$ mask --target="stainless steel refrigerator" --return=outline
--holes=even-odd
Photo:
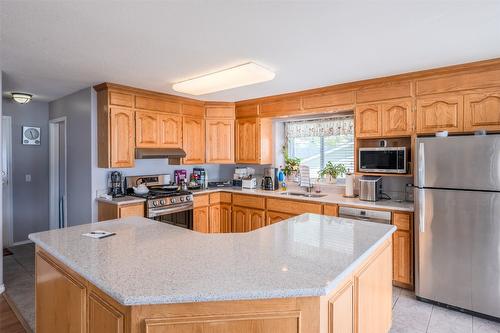
[[[416,144],[417,164],[415,198],[416,209],[415,213],[416,291],[417,297],[500,318],[500,135],[488,135],[486,136],[461,136],[442,138],[418,138]]]

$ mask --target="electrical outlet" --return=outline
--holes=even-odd
[[[26,174],[25,177],[25,181],[27,182],[31,182],[31,174]]]

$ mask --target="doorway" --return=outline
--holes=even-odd
[[[67,122],[66,117],[49,120],[49,209],[49,229],[57,229],[67,227]]]
[[[1,171],[2,181],[2,203],[3,207],[2,214],[3,224],[2,222],[3,247],[7,248],[13,245],[13,198],[12,175],[12,120],[10,116],[2,116],[1,132],[2,146],[1,148],[2,152],[2,167]]]

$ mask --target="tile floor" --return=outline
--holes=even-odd
[[[459,312],[446,309],[416,300],[413,292],[393,287],[393,325],[390,333],[500,333],[500,323],[490,321]],[[27,244],[10,248],[14,255],[4,257],[4,270],[6,291],[32,329],[34,326],[34,244]]]

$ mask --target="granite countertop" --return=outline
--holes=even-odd
[[[260,189],[243,189],[239,187],[220,187],[216,188],[210,188],[202,190],[193,191],[193,195],[197,195],[216,192],[226,192],[256,195],[285,199],[317,202],[320,203],[328,203],[344,205],[348,205],[366,208],[374,208],[392,210],[412,212],[414,211],[414,202],[401,202],[393,200],[380,200],[375,202],[363,201],[358,198],[347,198],[342,195],[343,194],[322,192],[321,194],[325,194],[327,196],[316,198],[311,198],[299,196],[288,195],[284,195],[282,191],[268,191]],[[290,190],[290,192],[297,192],[299,191]]]
[[[29,238],[44,250],[81,275],[123,305],[183,303],[211,301],[319,296],[326,295],[335,288],[397,229],[391,225],[359,221],[313,214],[304,214],[275,224],[246,233],[205,234],[138,217],[133,217],[31,234]],[[93,239],[82,236],[83,233],[98,229],[116,232],[115,236],[102,239]]]
[[[136,203],[144,202],[147,200],[146,199],[138,197],[130,196],[122,196],[124,197],[119,197],[111,199],[111,200],[104,198],[97,198],[98,201],[104,202],[117,205],[124,205]]]

